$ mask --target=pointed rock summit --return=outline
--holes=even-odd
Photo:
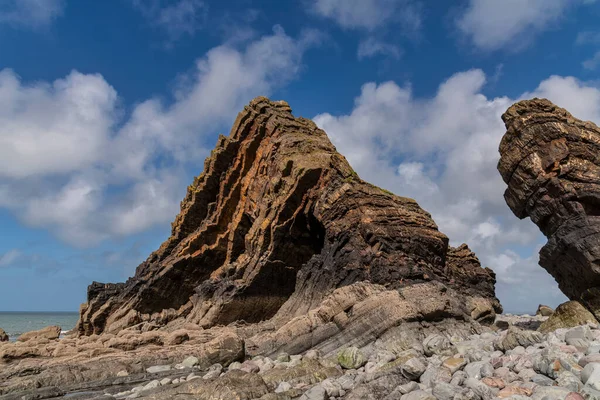
[[[352,315],[352,306],[378,293],[394,292],[379,299],[400,302],[406,307],[393,309],[404,320],[439,320],[446,317],[490,322],[501,309],[494,292],[495,274],[489,269],[481,267],[477,258],[466,245],[455,249],[448,246],[448,238],[438,230],[430,215],[413,200],[395,195],[361,180],[343,156],[338,153],[324,131],[308,119],[293,117],[288,103],[257,97],[239,114],[228,137],[220,136],[215,148],[205,162],[204,171],[188,188],[179,213],[172,225],[171,236],[137,268],[135,275],[123,284],[93,284],[89,286],[87,303],[82,305],[78,331],[84,335],[114,332],[134,326],[142,331],[191,323],[207,327],[241,321],[253,323],[271,319],[279,328],[290,322],[314,331],[319,324],[341,327]],[[320,322],[298,322],[311,310],[318,310]],[[333,317],[341,313],[347,318],[333,323]],[[368,309],[355,309],[354,316]]]
[[[549,240],[540,252],[540,265],[554,277],[563,293],[572,300],[582,301],[598,319],[600,315],[600,128],[592,123],[579,120],[566,111],[547,100],[538,98],[518,102],[510,107],[502,117],[507,129],[499,148],[501,158],[497,168],[508,186],[504,196],[507,203],[516,216],[522,219],[529,216]]]

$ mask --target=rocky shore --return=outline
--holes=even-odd
[[[232,327],[224,328],[211,340],[201,337],[207,333],[200,329],[176,332],[165,337],[151,332],[134,335],[88,337],[87,347],[93,351],[83,357],[59,355],[79,339],[49,339],[45,335],[53,329],[27,334],[28,340],[0,345],[0,353],[4,359],[19,350],[32,349],[51,351],[58,358],[54,364],[35,358],[26,363],[2,369],[0,390],[6,393],[0,399],[33,399],[54,398],[87,399],[247,399],[278,400],[291,399],[314,400],[336,399],[409,400],[437,399],[444,400],[458,399],[489,400],[497,398],[551,400],[600,399],[600,326],[582,321],[567,321],[555,313],[552,317],[540,316],[499,315],[492,327],[481,327],[481,332],[471,332],[458,324],[413,324],[360,348],[350,345],[329,356],[313,349],[300,354],[277,353],[271,357],[247,355],[244,342]],[[25,384],[34,378],[33,388],[13,391],[6,383]],[[544,327],[565,324],[585,323],[571,328],[561,328],[544,333]],[[80,349],[86,346],[82,343],[76,343]],[[60,367],[71,364],[67,369]]]
[[[412,349],[401,351],[350,347],[340,351],[335,358],[322,358],[318,351],[310,351],[303,355],[279,354],[274,358],[258,356],[243,362],[235,362],[225,368],[220,364],[214,364],[206,370],[192,372],[184,378],[167,376],[105,398],[186,398],[193,399],[238,398],[323,400],[328,399],[444,400],[461,399],[530,398],[551,400],[600,399],[600,331],[598,325],[586,325],[568,329],[560,329],[547,334],[519,329],[519,325],[530,326],[543,322],[545,318],[500,316],[498,321],[511,321],[511,327],[505,332],[487,332],[471,335],[461,341],[438,334],[430,335],[420,342],[412,342]],[[172,367],[176,369],[198,362],[193,356]],[[168,369],[172,366],[156,366],[155,370]],[[210,382],[189,383],[195,379]]]
[[[597,213],[600,199],[600,128],[578,120],[546,100],[535,99],[514,104],[503,117],[508,130],[501,144],[499,170],[507,184],[506,201],[518,218],[531,217],[549,239],[541,254],[542,264],[571,300],[554,309],[541,305],[534,316],[505,315],[495,294],[495,272],[483,267],[466,243],[455,248],[415,200],[395,195],[362,180],[321,130],[310,120],[294,117],[288,104],[258,97],[239,114],[228,138],[221,135],[200,176],[189,186],[169,238],[137,268],[135,275],[123,283],[91,283],[75,330],[61,340],[59,326],[27,333],[10,343],[0,329],[0,399],[139,399],[386,400],[489,400],[497,398],[548,400],[600,399],[600,272],[600,218]]]

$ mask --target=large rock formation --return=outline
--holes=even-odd
[[[397,387],[421,376],[430,383],[436,375],[450,378],[449,371],[439,370],[439,354],[474,354],[478,347],[494,350],[479,340],[496,338],[482,323],[491,323],[501,309],[494,293],[495,277],[466,245],[449,248],[447,237],[439,231],[430,216],[414,200],[396,196],[361,180],[323,132],[310,120],[294,118],[288,104],[257,97],[240,113],[228,138],[220,137],[200,176],[191,185],[174,222],[170,238],[140,266],[128,282],[115,284],[94,283],[88,287],[88,302],[82,306],[76,334],[60,340],[37,332],[22,335],[30,340],[0,344],[0,398],[55,398],[69,392],[71,398],[136,397],[148,399],[179,398],[254,398],[263,400],[323,396],[351,399],[399,398]],[[345,370],[335,361],[340,351],[350,347],[364,358],[364,371]],[[425,357],[436,355],[430,364]]]
[[[519,102],[510,107],[502,117],[508,130],[500,143],[500,159],[498,169],[508,186],[505,195],[506,202],[518,218],[529,217],[549,239],[540,252],[540,265],[556,279],[560,288],[570,299],[582,301],[600,318],[600,230],[600,129],[595,124],[578,120],[565,110],[544,99],[534,99]]]
[[[361,180],[342,155],[337,152],[325,133],[310,120],[294,117],[288,104],[259,97],[251,102],[238,116],[228,137],[220,136],[216,147],[206,160],[204,171],[189,187],[172,227],[172,234],[136,271],[135,276],[123,284],[92,284],[88,290],[88,302],[82,306],[78,329],[81,334],[115,332],[135,325],[143,330],[189,322],[207,327],[239,321],[250,323],[273,319],[278,330],[288,323],[315,328],[315,320],[303,325],[299,321],[312,309],[330,309],[346,315],[356,302],[364,301],[365,294],[390,290],[413,310],[395,320],[441,319],[448,316],[466,320],[493,321],[495,313],[501,310],[494,293],[495,274],[490,270],[482,268],[474,254],[464,245],[456,249],[448,247],[448,240],[431,218],[414,200],[397,196]],[[369,288],[348,289],[346,294],[354,299],[341,309],[323,302],[337,288],[349,287],[360,282],[368,282]],[[429,298],[422,291],[433,286],[443,301]],[[334,324],[332,320],[323,319],[318,324]],[[417,305],[413,295],[424,300]],[[344,322],[336,321],[338,329]]]

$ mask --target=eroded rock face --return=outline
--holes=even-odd
[[[519,102],[510,107],[502,117],[508,130],[500,143],[500,159],[498,169],[508,186],[504,196],[508,205],[518,218],[529,217],[549,239],[540,252],[540,265],[556,279],[560,288],[570,299],[583,301],[599,318],[600,309],[596,292],[600,283],[600,129],[595,124],[578,120],[565,110],[544,99],[535,99]]]
[[[81,334],[115,332],[139,324],[145,329],[189,322],[206,327],[238,321],[257,322],[272,318],[280,327],[318,307],[336,289],[365,281],[394,291],[398,303],[408,303],[411,317],[434,320],[450,316],[487,322],[501,309],[494,293],[495,276],[491,270],[481,268],[476,257],[465,245],[455,249],[448,247],[448,240],[431,218],[414,200],[394,195],[361,180],[320,129],[310,120],[294,117],[288,104],[259,97],[251,102],[237,117],[229,137],[220,136],[216,147],[206,160],[204,171],[189,187],[172,227],[172,236],[138,268],[134,277],[123,284],[92,284],[88,290],[88,302],[82,306],[78,329]],[[415,306],[403,292],[423,284],[430,284],[453,296],[448,303]],[[365,301],[354,293],[351,301]]]

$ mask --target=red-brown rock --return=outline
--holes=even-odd
[[[172,227],[171,237],[136,270],[135,276],[123,284],[92,284],[88,290],[88,302],[82,306],[78,329],[81,334],[113,332],[138,324],[153,329],[182,319],[206,327],[238,321],[257,322],[271,318],[277,313],[279,320],[291,320],[317,307],[334,289],[365,281],[395,290],[426,282],[439,283],[455,292],[453,314],[433,306],[425,318],[439,319],[461,312],[460,318],[493,321],[495,312],[501,309],[494,293],[495,276],[491,270],[481,268],[477,259],[468,247],[448,248],[448,238],[439,231],[431,216],[412,199],[397,196],[361,180],[342,155],[337,152],[325,133],[310,120],[294,117],[288,104],[258,97],[238,115],[229,137],[220,136],[216,147],[206,160],[204,171],[189,187]]]

